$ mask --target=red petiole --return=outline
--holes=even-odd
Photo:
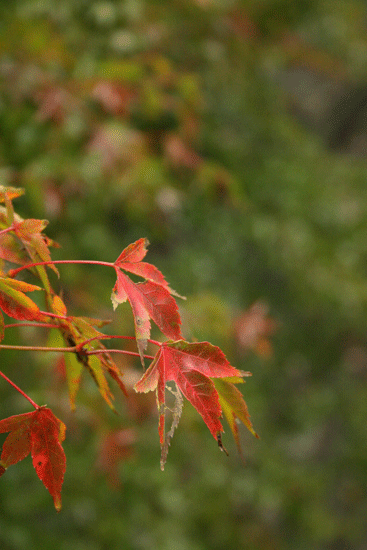
[[[0,376],[1,376],[14,388],[24,397],[30,402],[35,409],[39,409],[40,407],[22,390],[13,382],[3,373],[0,370]]]

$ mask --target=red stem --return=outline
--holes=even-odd
[[[82,348],[88,343],[95,340],[116,339],[121,339],[136,340],[136,337],[132,336],[116,335],[103,335],[102,337],[98,336],[93,337],[82,342],[77,345],[77,348],[80,349]],[[162,346],[162,343],[154,340],[148,339],[148,343],[149,342],[160,347]]]
[[[107,349],[98,349],[96,350],[84,351],[85,356],[86,355],[92,355],[106,353],[119,353],[136,357],[140,357],[139,353],[125,350],[117,349],[109,349],[105,348]],[[145,355],[144,353],[144,358],[153,360],[155,356]]]
[[[40,310],[39,313],[44,314],[42,315],[48,316],[59,319],[66,320],[64,319],[69,320],[69,316],[65,316],[52,313],[51,312],[43,311]]]
[[[40,408],[30,397],[13,382],[3,373],[0,370],[0,376],[1,376],[14,388],[23,396],[27,399],[36,410]]]
[[[117,349],[112,349],[104,348],[106,349],[86,350],[83,349],[84,342],[72,347],[50,347],[24,346],[12,345],[0,344],[0,349],[16,350],[23,351],[30,351],[53,352],[58,352],[62,353],[66,352],[73,353],[84,353],[85,355],[89,355],[114,352],[140,357],[139,353],[125,350]],[[145,358],[150,359],[154,359],[154,357],[149,355],[144,355]]]
[[[52,260],[50,261],[38,262],[27,264],[18,268],[9,271],[8,274],[9,277],[13,277],[22,270],[37,266],[55,264],[82,264],[97,265],[101,265],[115,268],[114,263],[108,262],[99,261],[83,260]]]
[[[148,338],[148,342],[149,342],[159,347],[160,347],[164,344],[163,343],[155,340],[149,339]]]
[[[11,231],[14,230],[13,224],[12,226],[11,226],[0,231],[0,235],[2,235],[3,234]]]
[[[60,325],[55,325],[46,323],[28,322],[19,322],[17,323],[13,323],[5,325],[4,324],[4,328],[10,328],[22,326],[42,327],[51,328],[60,328]]]

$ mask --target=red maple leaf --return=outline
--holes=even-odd
[[[147,342],[150,336],[150,318],[154,321],[159,328],[169,339],[176,340],[182,338],[180,326],[181,320],[176,302],[172,294],[178,295],[170,288],[163,275],[155,266],[141,261],[147,253],[148,240],[143,238],[126,247],[114,263],[117,275],[117,281],[113,289],[111,297],[114,308],[119,304],[128,300],[132,308],[134,318],[135,330],[138,348],[143,363],[143,353],[147,346]],[[142,277],[146,280],[141,283],[135,283],[122,271],[126,271]]]
[[[32,412],[9,417],[0,421],[0,433],[10,432],[3,445],[0,463],[0,475],[2,475],[8,467],[22,460],[31,453],[33,465],[39,478],[44,484],[53,498],[55,507],[58,512],[61,508],[61,491],[66,465],[66,458],[61,444],[65,437],[66,426],[47,407],[41,407]]]
[[[153,361],[143,376],[134,386],[135,390],[139,392],[146,392],[157,389],[157,398],[160,417],[159,424],[160,443],[163,449],[165,441],[165,390],[167,381],[174,381],[181,392],[191,403],[201,415],[213,436],[221,443],[220,435],[223,429],[220,419],[222,411],[217,390],[211,378],[236,377],[243,375],[240,371],[231,366],[224,354],[219,348],[207,342],[189,343],[183,340],[178,341],[163,343]]]

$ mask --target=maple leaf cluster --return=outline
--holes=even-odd
[[[241,421],[255,436],[245,401],[235,384],[243,382],[243,377],[251,375],[233,367],[219,348],[207,342],[187,342],[181,332],[181,319],[175,297],[181,297],[170,288],[162,273],[153,265],[143,261],[147,252],[148,240],[141,238],[124,249],[114,263],[90,261],[81,263],[99,263],[115,269],[117,279],[111,297],[113,308],[126,301],[130,303],[134,321],[137,352],[114,350],[138,356],[143,364],[148,342],[159,348],[150,365],[134,387],[136,392],[156,391],[159,418],[158,427],[161,449],[161,468],[164,468],[171,439],[181,416],[184,398],[190,402],[201,416],[221,449],[226,452],[222,442],[222,415],[226,417],[239,449],[240,445],[237,421]],[[48,222],[34,219],[24,220],[14,213],[12,200],[22,194],[22,190],[0,187],[0,201],[6,204],[0,207],[0,256],[3,265],[15,264],[20,267],[0,272],[0,309],[8,316],[17,320],[18,324],[31,324],[58,329],[65,346],[60,348],[22,347],[28,349],[64,352],[66,376],[71,408],[75,408],[75,402],[84,368],[92,376],[103,398],[112,409],[114,397],[107,381],[107,373],[125,394],[126,390],[122,380],[123,374],[112,359],[111,352],[103,344],[101,340],[120,336],[107,336],[99,330],[105,323],[101,320],[70,316],[61,297],[54,292],[48,276],[47,266],[59,276],[55,263],[78,263],[77,259],[52,262],[49,247],[58,245],[42,233]],[[31,454],[36,473],[50,492],[57,510],[61,509],[61,488],[65,471],[66,461],[61,444],[65,436],[65,426],[46,406],[39,406],[0,371],[1,376],[30,401],[36,411],[10,417],[0,421],[0,433],[10,432],[3,445],[0,463],[0,476],[9,467]],[[166,390],[174,395],[171,428],[166,434]],[[40,280],[40,286],[21,281],[14,277],[24,269],[29,271]],[[40,290],[44,292],[46,308],[42,310],[26,293]],[[168,339],[163,343],[150,339],[152,320]],[[7,325],[0,310],[0,339],[4,339],[5,329],[15,325]],[[128,274],[132,274],[141,278],[142,282],[134,282]],[[8,349],[12,347],[0,344]]]

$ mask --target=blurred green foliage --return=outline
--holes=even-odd
[[[364,1],[289,0],[177,0],[173,2],[146,0],[18,0],[0,3],[0,184],[26,187],[26,196],[16,202],[20,215],[50,219],[47,234],[62,245],[53,258],[114,260],[125,246],[143,235],[151,241],[148,259],[163,271],[173,288],[189,298],[182,308],[185,336],[218,344],[237,367],[254,372],[243,390],[260,442],[243,433],[246,467],[241,462],[227,432],[224,439],[231,457],[220,454],[202,422],[187,404],[163,474],[159,468],[159,447],[153,401],[146,396],[117,404],[122,417],[111,416],[86,378],[75,415],[70,414],[64,385],[54,358],[2,351],[2,369],[39,402],[46,402],[68,427],[65,445],[68,463],[63,492],[63,511],[56,516],[48,495],[27,460],[8,470],[0,482],[0,543],[3,550],[39,549],[112,550],[116,549],[203,550],[242,549],[249,550],[363,550],[367,543],[365,513],[367,505],[367,282],[367,202],[365,154],[354,155],[356,136],[344,135],[339,151],[328,149],[324,137],[333,132],[338,102],[318,134],[309,130],[299,97],[287,91],[288,76],[296,73],[310,109],[331,109],[334,96],[319,104],[314,89],[305,86],[307,73],[345,94],[366,82],[367,13]],[[110,296],[114,275],[96,267],[60,269],[65,300],[73,313],[112,318]],[[101,446],[110,430],[132,430],[136,442],[118,466],[122,486],[109,487]],[[25,412],[26,403],[1,383],[0,388],[0,417]],[[108,331],[125,334],[133,330],[128,309],[125,317],[119,311]],[[8,337],[8,343],[44,338],[42,334],[25,329]],[[140,365],[122,364],[133,382]],[[265,321],[270,318],[277,324],[275,333]],[[355,118],[364,104],[351,106]],[[268,304],[261,309],[250,309],[254,303]]]

